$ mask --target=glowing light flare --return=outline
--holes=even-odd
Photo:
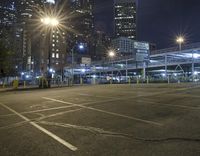
[[[79,47],[80,50],[83,50],[84,49],[84,45],[82,44],[80,44]]]
[[[176,42],[180,44],[184,42],[185,40],[183,36],[179,36],[178,38],[177,36]]]
[[[115,56],[115,52],[112,50],[108,52],[109,57],[113,58]]]
[[[196,59],[200,57],[200,54],[194,53],[193,55],[193,59],[194,58]]]
[[[81,72],[84,73],[86,72],[86,69],[81,69]]]
[[[196,71],[195,70],[193,74],[195,75],[198,75],[198,72]]]
[[[46,18],[42,18],[41,21],[42,23],[49,26],[53,26],[54,27],[59,25],[59,23],[58,19],[55,18],[45,17]]]

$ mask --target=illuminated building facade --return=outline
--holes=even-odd
[[[115,37],[126,37],[132,39],[136,39],[136,1],[134,0],[114,0],[114,21]]]
[[[66,30],[63,28],[59,26],[53,28],[43,24],[40,20],[38,24],[40,27],[41,31],[37,29],[35,31],[34,38],[33,36],[32,43],[32,50],[34,61],[34,73],[37,75],[42,75],[46,76],[47,72],[48,68],[48,64],[50,64],[51,71],[53,71],[53,74],[59,76],[57,75],[62,75],[62,71],[66,63]],[[52,10],[52,12],[60,12],[57,9],[61,8],[59,4],[55,1],[44,1],[42,11],[48,10]],[[59,20],[61,20],[58,16],[58,21],[62,23],[63,26],[64,22]],[[48,17],[48,13],[47,11],[47,15]],[[49,63],[49,59],[50,57],[50,61]]]
[[[15,24],[16,20],[16,12],[15,1],[13,0],[2,0],[0,3],[0,27],[14,26],[13,25]]]
[[[70,65],[72,59],[70,59],[70,57],[72,49],[73,49],[74,53],[74,62],[79,63],[81,63],[81,57],[90,57],[94,55],[93,44],[94,23],[93,6],[94,8],[94,0],[70,0],[69,6],[71,14],[72,15],[70,19],[69,20],[70,29],[72,30],[68,38],[68,43],[67,41],[68,47],[68,55],[69,53],[68,61]],[[80,45],[84,46],[82,47],[84,48],[80,48]]]

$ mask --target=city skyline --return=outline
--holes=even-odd
[[[199,30],[200,22],[196,19],[198,15],[200,8],[200,2],[193,0],[189,1],[177,0],[170,0],[166,1],[162,0],[151,0],[151,2],[144,0],[137,1],[138,8],[137,13],[138,20],[137,27],[137,32],[138,40],[146,41],[151,42],[157,44],[157,49],[176,46],[176,36],[181,34],[186,37],[186,43],[199,42],[200,31]],[[96,3],[95,18],[96,29],[100,29],[107,32],[111,37],[113,34],[113,0],[95,0]]]
[[[61,0],[49,3],[45,0],[36,0],[32,1],[24,0],[19,1],[13,0],[8,2],[5,0],[1,2],[1,13],[2,17],[7,16],[7,18],[2,18],[2,28],[6,27],[7,31],[1,30],[1,39],[5,45],[11,49],[17,57],[11,57],[16,62],[11,66],[19,73],[22,71],[35,75],[45,74],[49,71],[51,66],[56,71],[62,73],[64,66],[70,66],[74,64],[83,64],[84,56],[92,60],[90,61],[97,61],[107,59],[107,54],[109,50],[114,50],[118,56],[136,56],[136,53],[144,53],[138,60],[145,60],[149,54],[157,54],[154,50],[163,48],[174,47],[180,50],[187,44],[198,41],[198,29],[190,29],[197,32],[197,33],[190,33],[183,26],[193,27],[197,27],[195,17],[189,25],[181,24],[188,20],[188,17],[194,13],[198,7],[193,7],[196,3],[186,6],[187,2],[178,4],[176,3],[180,1],[159,2],[154,0],[149,3],[144,0],[139,1],[137,0],[114,0],[110,1],[88,0],[83,0],[67,1]],[[52,17],[54,22],[57,21],[58,27],[53,29],[59,29],[52,31],[46,31],[45,20],[46,17],[46,25]],[[195,9],[188,14],[187,8],[192,7]],[[190,40],[191,34],[197,36]],[[5,23],[10,23],[10,27]],[[41,40],[47,40],[44,42]],[[43,24],[41,23],[42,18]]]

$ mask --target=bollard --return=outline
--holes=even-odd
[[[131,78],[129,76],[128,82],[129,80],[129,84],[131,84]]]
[[[3,83],[3,88],[5,88],[5,83]]]
[[[80,84],[83,85],[83,80],[84,79],[80,78]]]
[[[137,76],[137,84],[139,84],[139,80]]]
[[[44,88],[44,78],[42,77],[41,81],[42,79],[42,88]]]
[[[170,84],[170,79],[168,74],[168,84]]]
[[[14,89],[18,89],[19,84],[18,80],[14,80],[13,83],[13,87]]]
[[[149,84],[149,77],[147,75],[147,84]]]
[[[24,81],[24,88],[26,88],[26,81]]]

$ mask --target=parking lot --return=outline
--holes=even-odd
[[[0,93],[0,155],[3,156],[95,156],[196,156],[200,155],[200,85],[196,84],[169,84],[127,85],[108,85],[86,86],[79,86],[38,90],[12,91]]]

